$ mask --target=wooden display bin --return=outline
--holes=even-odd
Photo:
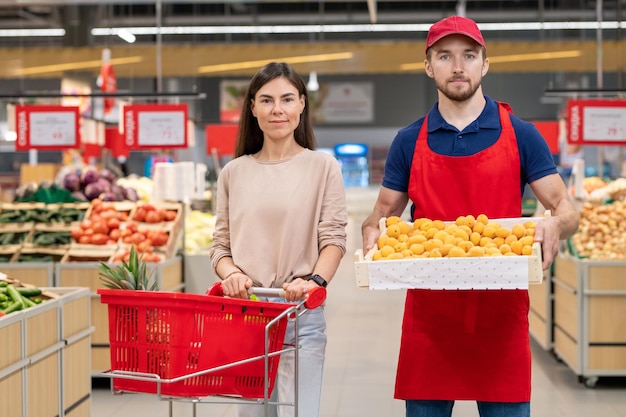
[[[56,285],[60,287],[69,286],[87,287],[91,293],[90,303],[91,317],[91,325],[94,329],[91,339],[91,371],[95,373],[110,369],[108,325],[108,311],[107,306],[100,303],[100,297],[96,294],[97,288],[103,288],[99,277],[98,268],[99,262],[70,262],[66,263],[57,263],[56,268]],[[178,256],[161,262],[148,264],[148,268],[152,270],[160,289],[167,291],[181,291],[183,287],[182,259]]]
[[[17,279],[23,283],[30,284],[37,287],[49,287],[54,285],[54,263],[50,262],[41,262],[23,263],[13,262],[0,264],[0,271],[4,272],[11,278]]]
[[[0,402],[0,416],[47,417],[66,416],[65,411],[70,410],[89,402],[91,391],[90,375],[88,366],[89,346],[89,337],[92,330],[89,324],[89,291],[84,288],[43,288],[45,294],[52,297],[41,304],[24,310],[12,313],[0,318],[0,335],[3,339],[3,353],[0,357],[0,398],[12,400]]]
[[[548,351],[552,349],[553,343],[553,312],[552,283],[549,271],[544,271],[544,278],[541,284],[529,286],[530,309],[529,310],[529,327],[530,333],[533,338],[544,350]]]
[[[583,260],[563,255],[556,258],[554,284],[554,351],[579,377],[589,387],[594,387],[599,377],[606,376],[626,376],[626,324],[621,318],[626,317],[626,261],[597,261]]]
[[[33,359],[31,363],[26,367],[26,396],[27,400],[25,416],[40,417],[55,417],[59,415],[61,383],[60,378],[50,376],[60,376],[60,351],[57,350],[40,359]]]

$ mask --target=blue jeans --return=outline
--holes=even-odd
[[[298,366],[298,395],[297,404],[299,417],[319,417],[325,352],[327,340],[324,307],[322,306],[315,309],[307,311],[299,317],[298,341],[299,345]],[[291,351],[281,355],[274,389],[269,401],[289,402],[293,403],[295,397],[294,372],[294,352]],[[257,417],[264,416],[264,405],[237,405],[235,408],[237,417]],[[286,417],[293,416],[295,407],[290,405],[270,407],[268,417]],[[285,344],[295,344],[294,322],[289,322],[286,330]],[[270,301],[277,302],[273,297]]]
[[[440,400],[406,400],[406,417],[451,417],[454,401]],[[493,402],[485,402],[477,401],[477,406],[481,417],[530,417],[530,402],[513,403]]]

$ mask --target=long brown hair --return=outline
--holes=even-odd
[[[258,91],[267,83],[279,77],[283,77],[289,81],[298,91],[300,96],[304,96],[305,106],[300,118],[300,123],[294,132],[294,136],[297,143],[302,146],[309,149],[315,149],[316,143],[309,114],[309,105],[307,88],[303,80],[288,63],[282,63],[273,62],[265,65],[253,76],[247,89],[243,104],[241,116],[239,122],[238,133],[234,158],[249,154],[254,154],[260,151],[263,145],[264,139],[263,133],[259,126],[257,120],[252,113],[251,105]]]

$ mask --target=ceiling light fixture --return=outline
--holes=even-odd
[[[117,36],[118,36],[122,39],[128,43],[134,43],[136,40],[136,36],[124,29],[117,31]]]
[[[0,29],[0,37],[61,37],[65,35],[66,31],[63,29]]]
[[[158,32],[162,35],[235,34],[282,34],[305,33],[356,33],[379,32],[427,32],[432,24],[328,24],[326,25],[273,25],[239,26],[187,26],[165,27],[133,27],[93,28],[90,33],[94,36],[110,36],[118,35],[118,31],[125,30],[136,36],[147,35],[154,35]],[[513,22],[491,23],[478,23],[479,28],[483,31],[516,31],[525,30],[529,31],[544,30],[585,30],[626,28],[626,21],[605,21],[599,22],[595,21],[581,22],[564,21],[562,22]]]
[[[204,66],[198,68],[198,73],[210,73],[225,72],[244,69],[257,68],[271,62],[283,62],[293,64],[339,60],[351,59],[353,57],[353,53],[349,52],[342,52],[338,53],[311,55],[286,57],[265,59],[261,60],[247,61],[225,64],[220,64]]]
[[[307,84],[307,89],[312,92],[315,92],[319,90],[319,85],[317,77],[317,73],[315,71],[311,71],[309,75],[309,80]]]
[[[14,76],[20,76],[59,72],[95,68],[100,68],[102,64],[102,59],[87,61],[69,63],[48,65],[24,68],[17,69],[13,71]],[[143,61],[143,56],[132,56],[134,57],[114,58],[110,60],[110,65],[120,65],[137,63]]]

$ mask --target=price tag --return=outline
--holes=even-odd
[[[16,106],[16,125],[17,131],[16,150],[28,150],[32,149],[47,150],[55,150],[73,148],[77,148],[79,141],[79,107],[51,106],[39,106],[29,105],[29,106]]]
[[[622,145],[626,144],[626,100],[568,100],[568,143],[586,145]]]
[[[124,131],[123,135],[127,146],[132,149],[145,148],[187,148],[187,105],[131,105],[124,107]]]

